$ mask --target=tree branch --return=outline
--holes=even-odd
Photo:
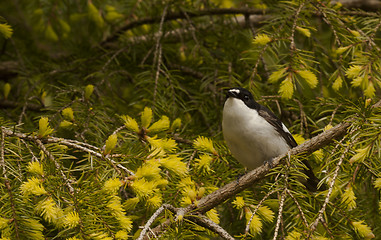
[[[0,102],[0,108],[15,108],[22,107],[25,105],[20,103],[16,102],[7,100],[3,100],[1,101]],[[27,103],[25,106],[27,110],[36,111],[38,112],[42,110],[44,106],[31,103]]]
[[[193,17],[210,16],[215,15],[238,14],[250,15],[257,14],[263,14],[263,10],[259,9],[239,8],[218,8],[214,9],[204,9],[196,12],[192,11],[171,12],[167,14],[165,18],[165,22],[168,21],[178,19],[188,19],[189,17]],[[128,30],[144,24],[150,24],[159,23],[163,17],[157,16],[155,17],[150,17],[139,19],[135,21],[131,21],[117,30],[109,37],[103,41],[100,45],[105,46],[104,45],[117,39],[119,35]]]
[[[194,211],[202,213],[206,212],[230,198],[238,193],[251,186],[260,180],[264,178],[269,172],[271,170],[270,166],[266,164],[258,168],[253,170],[241,177],[238,181],[234,181],[224,186],[212,193],[206,196],[199,200],[197,207],[193,205],[188,207],[187,212]],[[273,159],[272,163],[274,167],[284,162],[283,158],[288,155],[296,155],[301,153],[305,153],[309,154],[325,146],[329,143],[334,139],[338,137],[343,135],[351,124],[348,122],[344,122],[318,135],[298,146],[289,150],[287,153]]]

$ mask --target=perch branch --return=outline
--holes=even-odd
[[[238,193],[251,186],[257,182],[265,177],[269,172],[271,168],[267,164],[251,171],[240,178],[239,181],[234,181],[224,186],[212,193],[206,196],[199,200],[197,207],[192,205],[188,207],[187,212],[194,211],[203,213],[209,210],[225,201]],[[318,135],[298,146],[289,150],[288,153],[282,155],[273,159],[273,166],[283,163],[284,159],[283,158],[288,155],[294,155],[302,153],[311,153],[325,146],[329,143],[334,139],[344,134],[351,123],[347,122],[343,122],[332,128]]]

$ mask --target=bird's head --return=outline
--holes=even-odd
[[[256,103],[251,93],[246,89],[238,87],[234,88],[232,88],[228,90],[226,95],[228,100],[230,98],[236,99],[241,101],[248,107],[252,109],[256,109],[258,105],[258,103]]]

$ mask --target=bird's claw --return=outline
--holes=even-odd
[[[265,165],[268,164],[270,168],[273,168],[273,164],[272,159],[268,159],[270,160],[265,160],[264,163]]]

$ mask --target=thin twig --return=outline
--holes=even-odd
[[[196,223],[201,226],[206,228],[218,234],[222,239],[229,240],[235,240],[226,230],[208,218],[202,215],[197,214],[199,215],[194,215],[186,216],[186,218]]]
[[[38,158],[34,155],[33,151],[31,150],[29,146],[25,141],[24,139],[20,139],[20,140],[26,147],[32,156],[32,159],[30,160],[35,161],[39,163],[40,162]]]
[[[152,215],[143,228],[137,240],[143,240],[143,239],[147,233],[147,232],[150,228],[150,227],[153,223],[164,210],[167,209],[174,210],[174,209],[171,205],[167,204],[163,204],[162,206],[157,209],[153,215]]]
[[[71,184],[71,180],[69,180],[62,169],[61,165],[58,162],[51,153],[52,152],[48,151],[44,144],[40,141],[42,140],[36,138],[34,140],[38,146],[46,155],[52,162],[54,162],[56,168],[60,173],[62,177],[62,178],[65,182],[65,183],[68,188],[70,193],[73,194],[75,193],[75,189],[74,188]]]
[[[308,238],[310,238],[311,234],[316,230],[317,226],[325,211],[326,207],[329,202],[330,197],[333,191],[334,185],[340,169],[340,167],[345,157],[349,150],[355,142],[356,141],[352,141],[344,150],[340,157],[335,170],[331,181],[329,187],[328,192],[321,209],[320,209],[318,213],[318,217],[315,220],[311,225],[307,239]],[[355,129],[354,128],[351,132],[355,131]]]
[[[162,50],[161,41],[163,34],[163,29],[164,21],[166,17],[167,11],[169,4],[166,4],[162,14],[159,27],[159,32],[158,30],[159,35],[156,40],[155,48],[154,61],[157,65],[156,66],[155,83],[153,95],[153,102],[155,102],[155,100],[157,92],[158,82],[161,68],[162,60]]]
[[[2,168],[3,172],[4,179],[8,180],[6,179],[8,179],[6,172],[7,174],[6,168],[4,152],[5,152],[5,134],[4,129],[5,128],[1,127],[1,142],[0,159],[0,164]]]
[[[281,197],[278,213],[278,217],[277,220],[274,234],[273,239],[274,240],[276,240],[278,235],[279,229],[281,222],[283,210],[286,194],[286,192],[287,188],[282,192]]]
[[[252,214],[250,219],[247,224],[245,229],[245,233],[246,235],[249,231],[250,227],[250,225],[254,216],[258,210],[259,208],[268,197],[277,191],[278,190],[273,190],[269,192],[261,199],[261,200],[257,205]]]
[[[300,4],[299,7],[295,13],[295,16],[291,31],[290,42],[291,40],[290,45],[290,49],[292,53],[296,48],[295,44],[295,40],[294,37],[297,24],[297,21],[300,13],[305,4],[304,2]]]
[[[295,203],[296,204],[302,218],[303,222],[306,228],[307,226],[308,228],[308,223],[305,216],[303,211],[299,203],[295,197],[291,192],[289,189],[286,189],[287,194],[288,194]]]

